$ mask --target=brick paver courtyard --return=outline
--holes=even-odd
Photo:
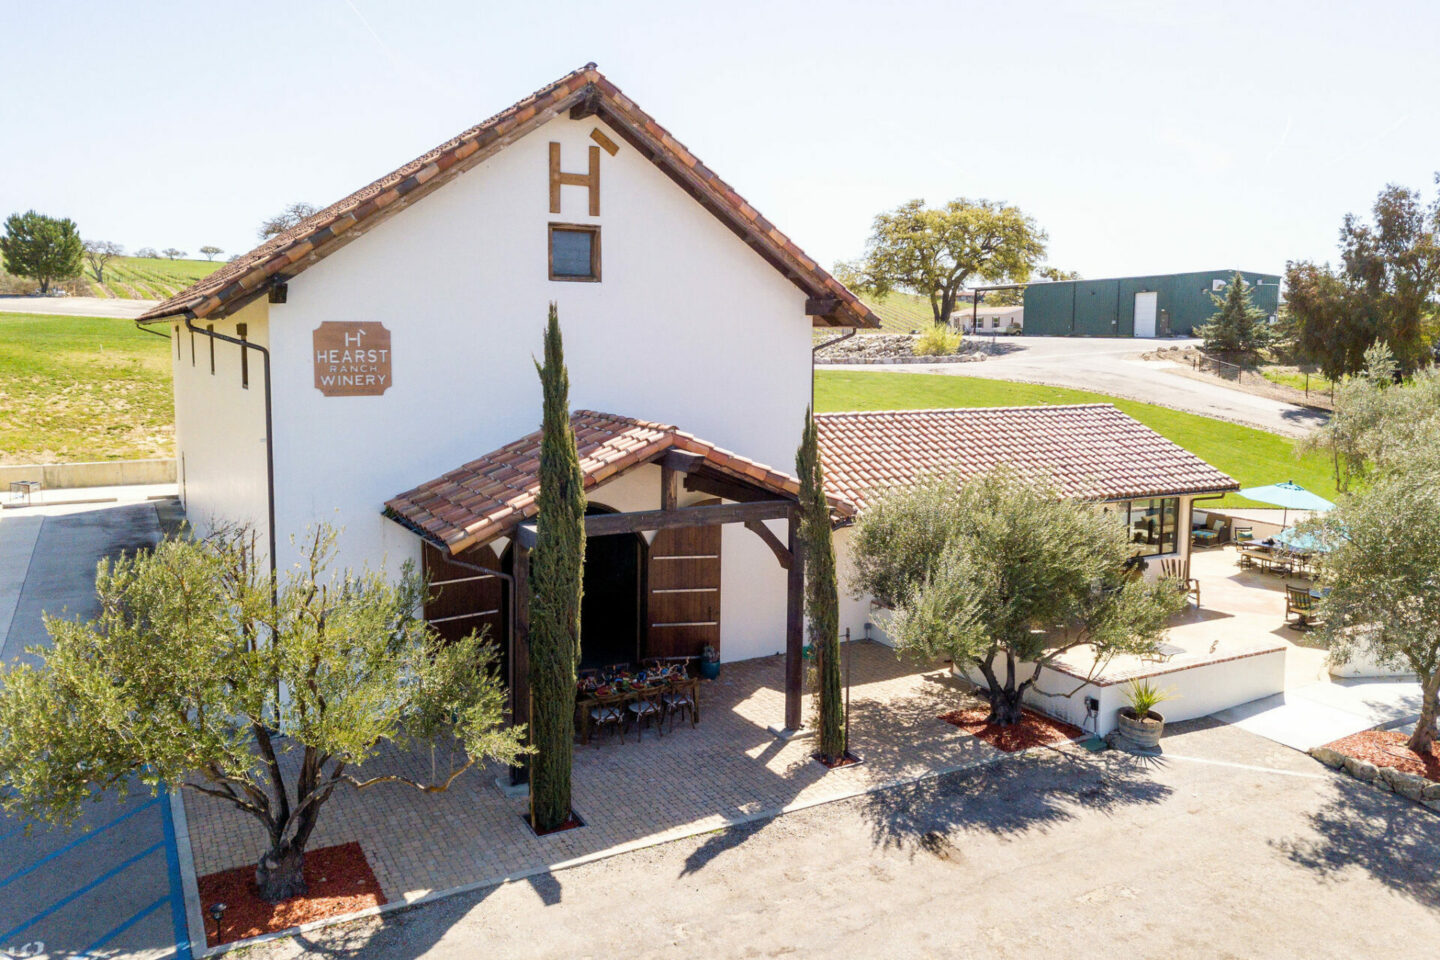
[[[506,798],[494,785],[500,769],[466,772],[446,794],[424,795],[406,785],[384,784],[362,791],[342,788],[327,805],[311,842],[311,849],[355,840],[361,844],[388,900],[397,902],[452,888],[495,882],[586,859],[684,837],[762,815],[847,797],[995,757],[995,749],[936,718],[967,696],[945,667],[901,660],[890,648],[870,642],[849,643],[852,682],[851,745],[865,760],[861,765],[829,770],[811,759],[812,738],[778,741],[766,729],[783,718],[783,658],[775,657],[725,664],[719,680],[702,684],[700,726],[679,723],[661,738],[646,730],[643,742],[602,737],[575,748],[574,803],[587,827],[537,839],[523,821],[525,798]],[[198,876],[255,862],[266,843],[259,823],[223,802],[185,790],[185,804]],[[364,767],[365,775],[399,770],[414,778],[430,778],[432,757],[428,749],[405,753],[393,750]]]

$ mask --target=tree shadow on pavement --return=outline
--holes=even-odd
[[[923,850],[942,857],[951,847],[948,836],[956,832],[1011,835],[1063,825],[1085,812],[1113,813],[1125,807],[1162,803],[1174,791],[1151,777],[1152,760],[1113,751],[1097,755],[1057,749],[1044,749],[903,787],[867,795],[861,815],[871,826],[874,843],[887,848]]]
[[[1343,873],[1350,868],[1362,869],[1390,888],[1427,906],[1440,907],[1440,877],[1434,869],[1440,857],[1440,817],[1407,799],[1346,778],[1336,783],[1336,795],[1307,818],[1316,836],[1298,836],[1271,842],[1274,847],[1284,853],[1293,862],[1311,869],[1327,880],[1343,880]]]

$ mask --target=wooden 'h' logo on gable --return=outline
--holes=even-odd
[[[561,214],[561,188],[565,185],[584,186],[588,188],[589,198],[589,216],[596,216],[600,214],[600,147],[591,145],[588,149],[588,174],[568,173],[561,170],[561,145],[557,142],[549,142],[549,189],[550,213]]]

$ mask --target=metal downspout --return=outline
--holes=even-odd
[[[270,353],[267,348],[249,341],[196,327],[193,322],[195,314],[187,310],[183,316],[185,327],[189,332],[239,346],[243,350],[256,350],[262,357],[262,367],[264,382],[264,406],[266,458],[268,549],[272,598],[278,588],[277,577],[274,463],[273,446],[273,422]],[[136,324],[138,328],[169,339],[168,335],[151,330],[137,319]]]

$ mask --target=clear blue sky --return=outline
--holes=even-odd
[[[137,3],[0,0],[0,214],[31,208],[76,219],[86,237],[139,246],[248,250],[261,220],[294,199],[325,205],[590,59],[823,264],[860,252],[873,214],[915,196],[936,202],[963,195],[1017,203],[1050,233],[1050,262],[1093,276],[1232,267],[1278,272],[1289,258],[1333,258],[1341,217],[1365,210],[1388,181],[1432,191],[1440,159],[1440,3],[1177,3],[1106,0],[1083,3],[604,3],[599,0],[522,4],[365,0]]]

